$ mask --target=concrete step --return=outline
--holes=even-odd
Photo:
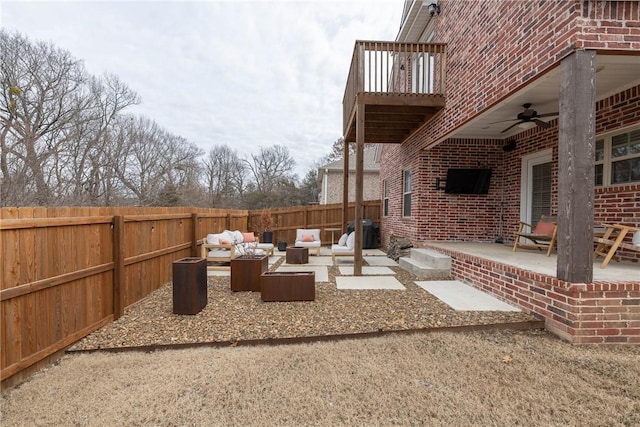
[[[400,257],[398,261],[400,266],[406,270],[412,272],[419,280],[448,279],[450,276],[450,268],[436,268],[414,259],[410,257]]]
[[[415,261],[426,266],[436,269],[442,269],[451,270],[451,259],[448,255],[440,253],[434,250],[428,249],[416,248],[412,248],[410,252],[410,258]]]

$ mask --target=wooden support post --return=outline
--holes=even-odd
[[[362,272],[363,258],[362,254],[363,238],[363,229],[362,225],[363,219],[363,170],[364,168],[363,155],[365,136],[365,104],[358,104],[356,114],[356,160],[355,199],[355,221],[354,225],[355,237],[354,264],[354,276],[361,276]]]
[[[342,218],[342,222],[341,226],[342,230],[342,233],[346,233],[347,224],[349,219],[348,216],[348,209],[349,201],[348,197],[349,181],[349,144],[345,139],[344,143],[343,162],[343,195]]]
[[[595,51],[579,50],[562,60],[559,115],[558,188],[558,239],[557,278],[572,283],[590,283],[593,279],[593,257],[594,179],[595,128]]]
[[[114,216],[113,223],[113,257],[114,263],[113,286],[113,310],[114,320],[116,320],[123,315],[124,310],[122,298],[122,292],[125,285],[125,270],[124,259],[125,255],[124,250],[124,216]]]

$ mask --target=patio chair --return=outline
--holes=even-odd
[[[615,254],[618,249],[640,252],[640,228],[618,224],[602,224],[606,229],[603,235],[594,237],[594,242],[596,246],[594,253],[594,261],[599,256],[605,257],[600,267],[605,269],[612,258],[618,263],[619,257]],[[625,241],[625,236],[632,236],[631,241]]]
[[[556,243],[557,233],[557,220],[555,216],[550,216],[542,215],[535,227],[533,225],[520,221],[519,229],[515,236],[515,240],[513,248],[514,253],[519,248],[536,248],[539,250],[547,249],[547,255],[549,257]],[[521,243],[521,238],[530,241],[534,243]]]
[[[355,239],[355,232],[351,232],[348,236],[346,233],[341,236],[337,244],[333,244],[331,247],[332,259],[333,265],[336,265],[336,257],[341,256],[347,256],[352,257],[356,254],[354,253]]]
[[[306,247],[310,249],[315,248],[316,250],[316,255],[320,256],[321,241],[320,238],[320,229],[296,229],[296,234],[295,247]]]

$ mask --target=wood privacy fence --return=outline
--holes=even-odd
[[[126,308],[172,280],[172,262],[181,258],[199,255],[199,242],[208,233],[216,233],[225,229],[251,230],[260,211],[184,208],[2,208],[0,212],[0,242],[2,262],[0,293],[1,320],[0,365],[3,386],[18,382],[36,370],[56,359],[66,347],[121,316]],[[342,205],[319,205],[277,209],[272,211],[277,223],[275,234],[277,240],[293,242],[296,228],[322,228],[341,227]],[[365,203],[365,216],[379,223],[380,201]],[[323,241],[330,242],[331,234],[323,231]],[[349,217],[353,217],[355,206],[349,205]]]

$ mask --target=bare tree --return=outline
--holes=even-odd
[[[245,163],[238,156],[237,151],[233,150],[228,145],[220,145],[212,148],[203,162],[204,174],[206,178],[206,186],[208,197],[208,204],[212,207],[238,207],[238,198],[243,194],[246,171]]]
[[[203,153],[195,145],[189,144],[182,138],[171,134],[163,130],[153,121],[145,117],[137,117],[129,116],[122,119],[120,128],[110,146],[109,155],[109,161],[113,163],[114,173],[130,197],[134,199],[137,204],[148,205],[158,204],[158,197],[163,191],[166,195],[167,188],[184,186],[188,179],[190,184],[194,181],[197,159]]]
[[[141,101],[135,93],[115,75],[106,74],[100,78],[92,77],[90,81],[90,104],[81,111],[80,118],[75,121],[74,144],[70,146],[69,161],[69,171],[71,178],[69,185],[71,196],[75,203],[95,205],[102,203],[106,189],[103,181],[106,169],[110,166],[105,155],[105,148],[110,141],[109,131],[116,123],[116,116],[131,105],[137,104]]]
[[[137,94],[115,76],[107,74],[100,77],[92,77],[86,73],[82,63],[65,51],[46,43],[32,43],[23,35],[0,32],[0,205],[53,205],[57,204],[114,205],[118,204],[167,205],[182,204],[253,208],[304,203],[313,191],[312,176],[305,180],[306,194],[298,190],[297,178],[293,173],[295,163],[286,147],[279,145],[265,148],[245,159],[238,158],[237,152],[226,146],[214,147],[203,162],[199,160],[202,151],[182,137],[171,134],[150,119],[123,114],[128,107],[141,101]],[[200,183],[205,175],[207,184]]]
[[[290,155],[287,147],[280,145],[275,145],[271,147],[261,147],[259,154],[250,156],[245,162],[252,176],[257,191],[264,194],[273,192],[276,188],[279,182],[287,181],[291,179],[292,172],[295,167],[295,161]]]
[[[55,48],[52,44],[38,43],[33,44],[19,34],[11,35],[5,31],[0,31],[0,76],[3,95],[3,102],[0,111],[3,130],[0,134],[2,150],[3,189],[8,183],[14,191],[18,191],[24,195],[34,194],[33,203],[40,205],[49,204],[55,195],[50,189],[60,178],[56,175],[57,156],[69,136],[68,128],[77,115],[85,100],[79,88],[86,82],[87,77],[82,63],[76,60],[66,51]],[[21,189],[16,188],[16,184],[23,184]],[[32,188],[26,183],[32,183]]]

